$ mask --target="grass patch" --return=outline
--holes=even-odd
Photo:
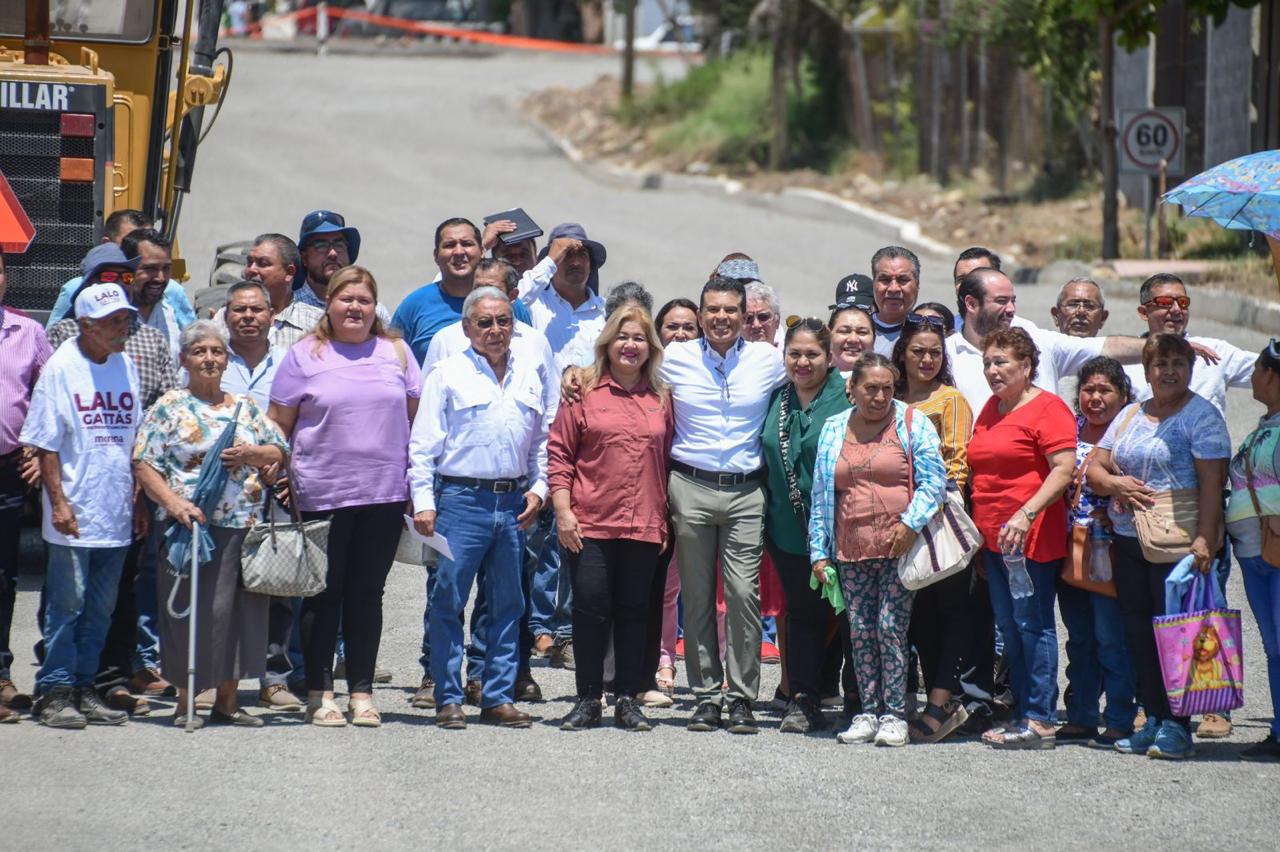
[[[772,64],[769,52],[761,50],[744,50],[723,58],[712,58],[672,84],[660,81],[628,107],[619,108],[618,117],[628,124],[652,128],[653,152],[687,163],[701,161],[738,169],[753,170],[767,165],[771,140],[771,86]],[[818,93],[811,68],[805,65],[801,69],[798,94],[793,81],[788,81],[788,129],[790,156],[788,165],[819,162],[828,168],[845,153],[845,146],[834,144],[830,134],[824,131],[816,105]]]

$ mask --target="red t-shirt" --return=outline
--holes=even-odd
[[[1067,449],[1074,451],[1076,444],[1076,420],[1064,402],[1054,394],[1043,391],[1027,404],[1006,415],[998,413],[999,398],[994,396],[989,399],[976,420],[967,453],[971,474],[970,479],[974,520],[989,550],[999,553],[998,536],[1000,527],[1039,490],[1049,473],[1048,454]],[[1039,562],[1059,560],[1067,554],[1067,507],[1064,499],[1058,499],[1045,508],[1031,525],[1024,548],[1026,559]]]

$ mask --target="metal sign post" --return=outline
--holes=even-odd
[[[1120,172],[1125,173],[1136,173],[1148,176],[1144,182],[1145,256],[1151,258],[1152,199],[1151,180],[1158,177],[1164,182],[1168,174],[1181,175],[1184,169],[1185,110],[1180,107],[1155,107],[1144,109],[1128,109],[1120,111],[1118,144],[1120,149]],[[1157,236],[1157,255],[1165,250],[1163,219],[1161,215],[1160,232]]]

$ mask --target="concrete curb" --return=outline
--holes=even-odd
[[[1195,314],[1226,325],[1245,327],[1264,334],[1275,334],[1280,331],[1280,303],[1217,289],[1190,287],[1194,300]]]
[[[740,198],[746,202],[781,212],[830,221],[847,221],[861,229],[882,235],[888,241],[895,241],[922,254],[952,262],[960,250],[922,235],[918,223],[887,214],[823,191],[800,187],[788,188],[777,194],[756,192],[745,188],[742,182],[731,178],[638,170],[589,159],[569,141],[521,109],[520,114],[528,124],[588,176],[605,184],[643,190],[657,190],[665,188],[711,191]]]

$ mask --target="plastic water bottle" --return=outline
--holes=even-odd
[[[1031,597],[1034,593],[1034,587],[1026,566],[1025,556],[1020,548],[1015,551],[1003,554],[1003,561],[1007,572],[1011,596],[1015,599],[1020,599]]]
[[[1110,549],[1112,537],[1101,524],[1095,520],[1090,523],[1089,538],[1090,559],[1089,566],[1089,579],[1096,582],[1109,582],[1112,578],[1112,565],[1110,557]]]

